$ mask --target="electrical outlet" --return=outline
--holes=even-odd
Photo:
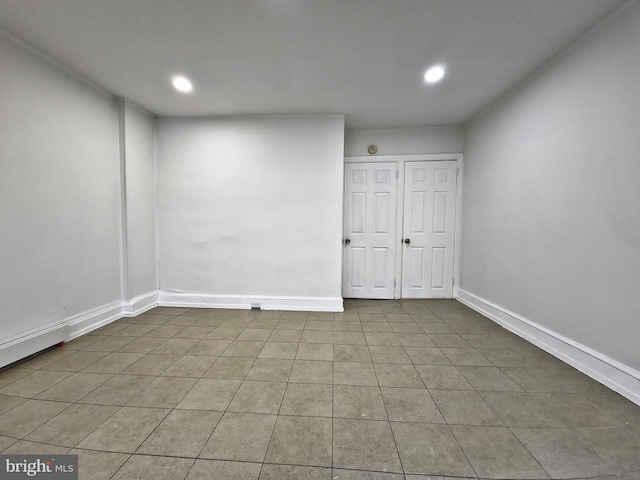
[[[261,308],[261,302],[251,302],[251,307],[252,311],[253,309],[260,310]]]

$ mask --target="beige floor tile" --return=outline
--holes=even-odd
[[[129,353],[149,353],[168,339],[162,338],[138,337],[133,341],[121,347],[117,350],[118,352]]]
[[[334,468],[402,472],[402,468],[389,423],[384,421],[358,420],[346,419],[333,419]]]
[[[251,341],[266,342],[269,338],[274,329],[256,328],[246,328],[238,335],[237,340],[242,341]]]
[[[113,406],[105,406],[76,404],[71,406],[54,417],[42,425],[25,437],[27,440],[63,446],[72,447],[76,445],[97,428],[105,421],[118,411],[119,407]]]
[[[260,480],[332,480],[332,471],[330,468],[320,467],[296,466],[288,465],[273,465],[265,464],[260,474]]]
[[[332,344],[334,339],[334,334],[333,330],[328,331],[324,330],[312,330],[307,328],[302,332],[301,342],[307,343]],[[328,321],[323,323],[329,323]]]
[[[297,360],[294,361],[291,373],[289,378],[289,382],[300,383],[310,383],[331,384],[333,376],[333,362],[327,361],[303,360]]]
[[[261,351],[264,346],[265,342],[241,341],[235,340],[227,347],[221,355],[231,357],[236,357],[257,358]]]
[[[281,415],[315,416],[332,417],[332,386],[319,384],[304,384],[288,383],[280,410]]]
[[[306,323],[305,327],[305,331],[332,331],[334,327],[333,321],[317,320],[309,318]]]
[[[385,363],[408,364],[412,363],[405,351],[403,347],[386,346],[370,345],[369,349],[373,363]]]
[[[215,360],[213,365],[207,370],[203,376],[205,378],[236,379],[244,379],[255,360],[251,358],[233,357],[220,357]]]
[[[78,474],[79,479],[86,480],[101,480],[111,478],[128,459],[130,455],[128,454],[75,449],[68,451],[69,454],[78,455],[78,465],[79,469]]]
[[[381,388],[381,392],[385,405],[389,420],[394,421],[411,422],[444,423],[444,420],[428,391],[424,389],[394,388]]]
[[[476,391],[501,391],[522,392],[523,390],[514,382],[496,367],[483,367],[459,366],[458,369],[464,377],[473,387]]]
[[[192,467],[185,480],[210,480],[214,479],[235,480],[257,480],[260,474],[262,465],[261,463],[238,462],[234,461],[206,460],[198,459]]]
[[[367,363],[372,361],[368,346],[364,345],[350,345],[336,344],[334,347],[334,362],[363,362]]]
[[[336,385],[333,389],[333,414],[334,418],[347,418],[377,420],[387,420],[387,416],[385,407],[379,387],[369,386],[356,386]]]
[[[554,413],[546,410],[542,403],[538,401],[536,394],[511,392],[480,392],[481,397],[502,420],[505,425],[509,427],[529,428],[561,428],[563,424]]]
[[[426,387],[430,389],[457,390],[472,390],[473,388],[467,381],[457,368],[453,366],[439,365],[416,365],[416,368]]]
[[[574,431],[567,429],[518,429],[510,429],[552,478],[594,477],[605,474],[615,473],[615,469],[606,463],[589,445],[585,445]]]
[[[298,348],[298,343],[287,343],[283,342],[267,341],[257,358],[291,359],[295,359]]]
[[[476,349],[470,348],[454,348],[442,347],[441,349],[453,365],[464,366],[494,366],[491,362],[479,353]]]
[[[90,344],[81,349],[87,351],[95,351],[114,352],[126,345],[137,339],[139,337],[113,336],[105,336],[107,337],[102,337],[97,341],[88,343]]]
[[[0,394],[30,398],[34,397],[72,375],[71,371],[67,372],[55,371],[35,370],[26,375],[0,388]]]
[[[472,425],[495,426],[502,426],[503,424],[500,419],[480,396],[477,392],[473,391],[449,390],[430,390],[431,395],[447,423],[451,425]]]
[[[188,326],[172,337],[175,339],[188,339],[201,340],[213,333],[216,327],[198,326]]]
[[[32,363],[33,359],[27,362],[26,362],[20,366],[10,368],[4,371],[0,372],[0,387],[3,387],[12,383],[26,376],[35,372],[37,370],[34,368],[26,368],[26,365]],[[48,364],[48,362],[44,364]]]
[[[223,416],[200,454],[201,458],[255,462],[263,462],[265,457],[277,416],[271,415],[227,412]]]
[[[439,348],[417,347],[406,346],[405,349],[411,360],[416,365],[452,365],[449,360]]]
[[[156,378],[154,376],[132,375],[124,375],[120,374],[113,377],[78,401],[82,403],[102,405],[109,405],[124,406],[152,382]]]
[[[613,428],[583,428],[572,430],[582,443],[590,448],[609,464],[610,470],[613,474],[618,474],[635,471],[640,473],[640,459],[638,455],[640,451],[640,436],[635,435],[623,427],[617,427]]]
[[[178,359],[175,363],[165,370],[161,375],[164,376],[191,377],[199,378],[203,376],[208,369],[212,366],[216,359],[216,357],[210,356],[194,356],[184,355]]]
[[[145,407],[172,408],[176,406],[193,386],[197,380],[193,378],[171,377],[158,377],[152,381],[149,385],[132,399],[127,405],[130,406]]]
[[[222,416],[222,412],[207,411],[173,410],[141,445],[135,453],[140,454],[159,455],[183,457],[197,457],[209,438]]]
[[[350,345],[355,346],[357,345],[366,346],[366,339],[362,331],[334,331],[334,347],[340,345]]]
[[[509,429],[501,427],[461,426],[452,426],[451,429],[478,476],[482,478],[536,479],[545,479],[549,477],[532,455],[527,451]]]
[[[432,341],[429,336],[423,333],[396,333],[397,336],[401,344],[405,347],[420,347],[435,348],[435,345]]]
[[[293,416],[279,416],[269,446],[265,462],[300,465],[321,466],[332,466],[332,420],[328,418]]]
[[[82,372],[97,373],[108,373],[115,374],[120,372],[144,356],[144,354],[136,353],[129,353],[116,352],[112,353],[108,353],[107,355],[88,366],[83,369]]]
[[[475,477],[474,471],[447,425],[434,425],[423,423],[403,423],[391,422],[393,432],[405,473],[465,476]]]
[[[300,343],[297,353],[296,359],[308,360],[333,361],[333,344],[313,343]]]
[[[299,343],[302,337],[303,330],[302,329],[275,329],[271,334],[268,340],[270,342],[295,343]]]
[[[374,345],[396,346],[400,347],[401,344],[396,334],[394,333],[374,332],[366,331],[365,334],[366,339],[369,346]]]
[[[226,409],[231,412],[244,412],[270,414],[277,414],[280,408],[286,387],[286,383],[267,382],[257,381],[243,381],[233,399]]]
[[[276,330],[303,330],[306,325],[306,318],[292,319],[294,318],[284,318],[280,320],[276,326]]]
[[[418,388],[425,387],[417,371],[413,365],[397,364],[374,364],[375,369],[379,385],[382,387],[395,387]]]
[[[235,343],[229,340],[212,340],[204,339],[194,344],[186,353],[188,355],[199,355],[220,356]],[[239,357],[244,355],[235,355]],[[245,343],[252,343],[250,342],[242,342]],[[237,345],[233,348],[236,349]]]
[[[145,355],[119,373],[123,374],[150,375],[159,375],[168,368],[180,358],[180,355],[160,355],[151,353]]]
[[[109,374],[91,373],[75,373],[35,397],[38,399],[71,402],[77,401],[110,379],[113,375]]]
[[[23,440],[19,440],[3,451],[3,454],[8,455],[62,455],[67,453],[71,449],[68,447],[51,445]]]
[[[105,422],[76,446],[81,449],[98,450],[128,453],[133,453],[147,437],[164,419],[170,413],[170,409],[130,407],[124,407],[119,410]]]
[[[355,332],[353,333],[363,332],[361,323],[359,320],[351,321],[346,320],[342,319],[344,320],[334,322],[334,332]]]
[[[35,400],[29,400],[0,415],[0,435],[4,435],[18,438],[22,438],[70,406],[70,403]]]
[[[0,415],[12,409],[28,400],[27,398],[19,397],[4,395],[0,394]]]
[[[378,333],[394,333],[389,323],[385,321],[372,321],[370,322],[362,322],[363,332]]]
[[[231,341],[236,340],[238,336],[243,330],[243,328],[235,327],[217,327],[205,337],[208,339],[217,340],[227,340]]]
[[[333,469],[333,479],[336,480],[404,480],[404,475],[400,473],[393,473],[377,472],[361,470],[351,470]],[[427,479],[426,476],[424,480],[432,480],[432,476]]]
[[[170,338],[167,339],[153,350],[152,349],[152,353],[157,354],[166,354],[170,355],[174,354],[179,355],[183,355],[190,351],[199,341],[198,339],[188,338]]]
[[[333,383],[336,385],[354,385],[377,386],[378,384],[374,368],[372,363],[348,362],[334,362],[333,367]]]
[[[257,358],[248,373],[245,379],[248,380],[268,381],[277,382],[287,382],[293,365],[293,359],[283,359]]]
[[[116,474],[112,480],[150,479],[157,480],[167,480],[184,479],[195,461],[191,459],[153,456],[136,455],[132,455]]]
[[[175,408],[179,409],[202,410],[210,410],[225,411],[241,384],[241,380],[227,379],[199,379],[196,383],[182,399]]]

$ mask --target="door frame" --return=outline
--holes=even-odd
[[[405,181],[405,162],[428,161],[433,162],[442,161],[456,161],[458,170],[455,222],[454,257],[454,274],[452,296],[457,299],[458,294],[460,274],[461,241],[462,219],[462,211],[464,167],[464,161],[463,154],[425,154],[409,155],[404,154],[400,155],[390,155],[352,156],[344,157],[344,164],[363,163],[393,162],[397,163],[398,176],[397,181],[397,199],[404,199]],[[397,248],[395,256],[395,275],[396,281],[394,289],[394,299],[401,299],[402,259],[402,248]],[[404,214],[403,202],[398,201],[396,207],[396,240],[398,244],[402,241]],[[343,200],[346,190],[346,185],[343,185]],[[343,272],[345,258],[343,248]],[[343,229],[344,227],[344,210],[343,212]]]

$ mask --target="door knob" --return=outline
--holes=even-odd
[[[410,240],[411,239],[407,238],[405,240],[404,238],[404,243],[408,245],[410,244]]]
[[[349,245],[351,241],[349,238],[346,238],[344,241],[345,245]]]

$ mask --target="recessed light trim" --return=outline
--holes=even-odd
[[[175,76],[172,80],[172,84],[177,91],[184,93],[188,93],[194,89],[190,80],[183,76]]]
[[[439,82],[445,75],[445,70],[444,66],[440,65],[436,65],[429,68],[424,75],[424,79],[426,83],[431,84]]]

